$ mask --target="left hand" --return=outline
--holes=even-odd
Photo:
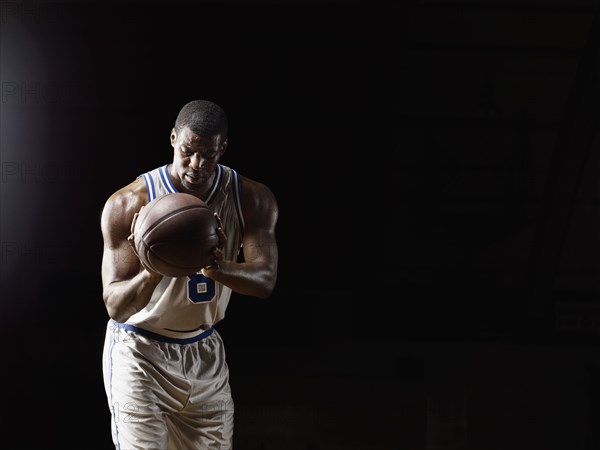
[[[214,216],[218,225],[216,230],[219,238],[218,246],[213,249],[214,259],[212,263],[201,269],[202,274],[210,278],[214,278],[214,275],[218,273],[221,269],[219,264],[223,259],[223,249],[227,241],[227,237],[223,229],[222,221],[219,215],[215,211]]]

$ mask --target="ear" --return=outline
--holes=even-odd
[[[170,138],[171,144],[174,148],[174,146],[176,139],[176,133],[174,127],[171,132]]]
[[[222,156],[225,152],[227,148],[228,142],[228,138],[226,138],[221,145],[220,153]]]

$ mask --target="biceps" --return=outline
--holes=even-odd
[[[113,248],[105,248],[104,251],[102,263],[102,273],[103,283],[105,286],[115,281],[120,281],[131,278],[139,272],[140,266],[139,260],[128,244]]]
[[[248,234],[243,238],[243,246],[244,258],[246,262],[256,262],[273,261],[277,259],[277,245],[273,233],[265,231],[259,232]]]

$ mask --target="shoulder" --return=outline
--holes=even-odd
[[[143,206],[147,204],[147,189],[143,179],[139,178],[116,191],[106,200],[102,214],[102,225],[103,229],[109,229],[124,223],[130,224],[134,214],[140,210]]]
[[[276,197],[270,188],[264,183],[240,175],[240,181],[241,199],[244,204],[254,204],[261,203],[273,207],[277,207]]]
[[[147,203],[147,189],[143,179],[139,178],[129,184],[114,192],[107,200],[105,204],[105,208],[116,208],[122,211],[131,208],[141,207]]]
[[[240,175],[240,190],[241,206],[244,217],[247,224],[256,222],[274,224],[277,220],[279,210],[278,203],[274,194],[270,188],[264,183]]]

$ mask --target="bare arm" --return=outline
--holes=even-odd
[[[243,242],[244,262],[239,263],[235,261],[217,259],[218,265],[202,269],[203,274],[227,286],[237,293],[262,298],[266,298],[271,295],[276,283],[278,262],[278,250],[275,233],[275,229],[278,217],[278,205],[272,192],[265,185],[242,177],[242,206],[245,223]]]
[[[102,212],[101,227],[104,243],[102,266],[103,297],[109,316],[119,322],[124,322],[131,316],[147,305],[151,298],[152,293],[162,278],[159,274],[149,272],[143,268],[138,258],[132,249],[127,239],[131,232],[131,224],[135,213],[139,211],[145,203],[146,194],[145,187],[142,182],[138,180],[113,194],[107,201]]]

